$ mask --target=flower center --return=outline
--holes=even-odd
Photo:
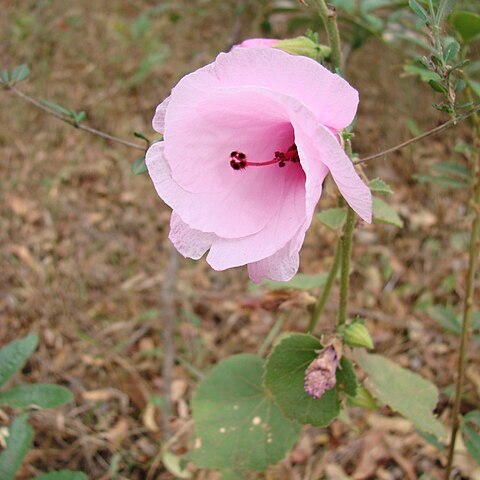
[[[230,155],[230,166],[237,171],[246,169],[247,166],[266,166],[278,164],[279,167],[285,167],[286,162],[298,163],[300,160],[296,146],[294,143],[285,153],[278,151],[275,152],[272,160],[265,162],[251,162],[247,160],[247,156],[245,153],[237,151],[232,151]]]

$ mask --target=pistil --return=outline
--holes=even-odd
[[[247,166],[252,166],[256,167],[273,165],[277,164],[281,168],[285,167],[286,162],[298,163],[300,161],[296,145],[294,143],[285,153],[278,151],[275,152],[272,160],[265,162],[251,162],[247,160],[247,156],[245,153],[237,151],[232,151],[230,155],[230,165],[235,171],[246,169]]]

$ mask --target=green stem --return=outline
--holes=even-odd
[[[342,69],[342,62],[341,43],[336,17],[336,11],[333,9],[328,7],[324,0],[314,0],[314,3],[325,26],[331,51],[330,57],[334,69]]]
[[[340,298],[338,316],[338,326],[345,324],[347,317],[347,310],[349,286],[350,265],[353,231],[355,223],[355,213],[349,206],[348,208],[346,224],[343,234],[340,241],[341,243],[341,267],[340,290]]]
[[[342,245],[340,241],[337,241],[336,249],[332,265],[327,278],[323,291],[316,304],[309,323],[308,332],[313,333],[317,325],[321,315],[322,314],[328,298],[332,287],[337,276],[340,264]]]
[[[258,351],[258,356],[263,357],[272,343],[280,332],[282,328],[285,321],[285,315],[282,313],[280,313],[278,318],[273,326],[267,335],[267,336]]]
[[[480,157],[478,150],[480,147],[480,119],[478,115],[474,113],[473,118],[475,133],[474,151],[472,156],[473,170],[473,185],[472,196],[470,202],[474,215],[470,234],[469,257],[466,292],[464,302],[462,330],[456,384],[454,403],[452,414],[452,426],[445,479],[449,480],[451,475],[456,439],[460,424],[460,413],[462,389],[465,377],[465,371],[466,367],[468,346],[472,325],[472,317],[474,304],[475,282],[476,273],[480,251]],[[471,96],[467,90],[467,95]]]

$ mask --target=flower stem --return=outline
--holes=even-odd
[[[314,3],[321,18],[325,26],[331,51],[330,57],[334,69],[342,69],[342,59],[341,44],[339,32],[336,18],[337,16],[335,9],[328,7],[324,0],[314,0]]]
[[[464,303],[461,339],[455,393],[454,404],[452,414],[452,426],[445,480],[449,480],[451,475],[452,470],[456,439],[460,424],[460,414],[462,387],[464,382],[467,359],[468,344],[471,332],[472,325],[472,316],[474,303],[475,283],[476,273],[480,251],[480,156],[478,152],[480,145],[480,119],[478,115],[474,113],[473,117],[475,141],[472,157],[473,175],[473,186],[472,195],[470,201],[474,216],[471,229],[469,251],[469,261],[467,277],[467,283]]]
[[[349,206],[348,208],[345,228],[340,241],[341,247],[341,267],[340,290],[340,298],[338,316],[338,326],[345,324],[347,317],[347,310],[349,286],[350,266],[350,259],[351,255],[353,231],[355,223],[355,213]]]
[[[323,312],[326,303],[335,280],[339,269],[341,256],[342,244],[340,241],[337,241],[336,249],[332,265],[327,278],[323,291],[316,304],[309,323],[308,332],[313,333]]]

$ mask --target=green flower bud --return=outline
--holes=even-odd
[[[343,331],[343,339],[346,345],[353,347],[363,347],[369,349],[373,349],[374,347],[373,341],[368,330],[362,322],[358,321],[355,321],[345,327]]]
[[[364,386],[360,385],[357,388],[355,397],[349,397],[348,400],[350,405],[353,406],[361,407],[373,410],[377,408],[377,404],[375,400],[368,390]]]
[[[296,55],[300,55],[308,57],[318,61],[322,60],[330,55],[330,48],[324,45],[319,44],[304,36],[300,36],[292,39],[280,40],[271,46],[282,50],[288,53]]]

